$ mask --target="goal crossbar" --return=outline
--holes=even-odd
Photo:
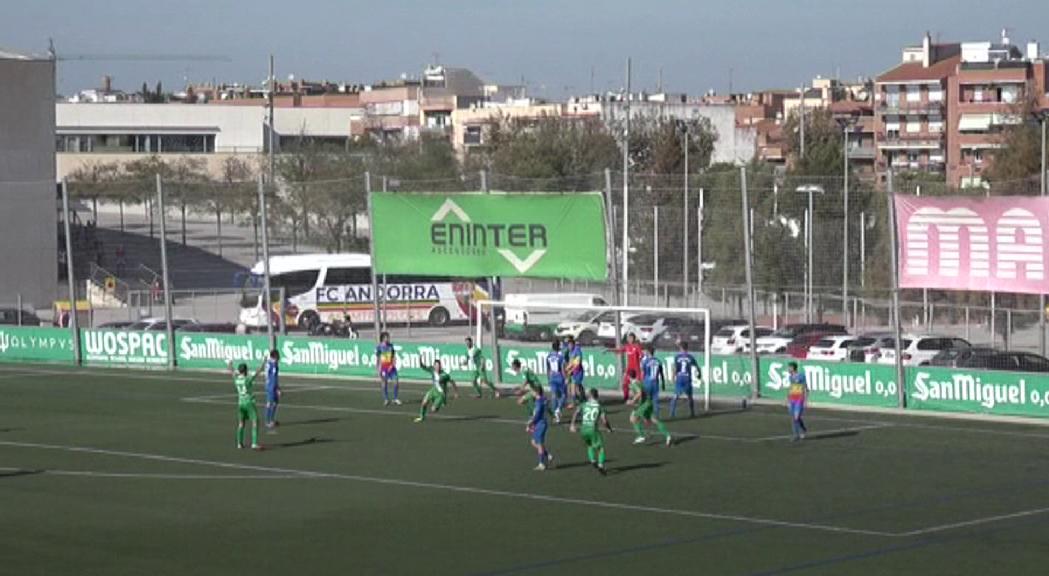
[[[710,411],[710,380],[712,376],[711,355],[711,323],[710,310],[706,308],[674,308],[642,306],[594,305],[577,305],[537,301],[522,303],[485,299],[480,299],[473,302],[479,320],[487,309],[493,310],[498,307],[562,311],[586,311],[598,314],[606,312],[616,312],[616,339],[620,340],[620,330],[622,323],[622,313],[651,313],[671,315],[696,315],[702,317],[704,326],[702,371],[700,377],[703,393],[704,410]],[[497,330],[493,330],[491,350],[493,360],[497,362],[497,379],[500,379],[499,368],[499,347]],[[476,346],[483,346],[483,323],[479,321],[476,324]],[[495,327],[495,315],[492,314],[492,326]]]

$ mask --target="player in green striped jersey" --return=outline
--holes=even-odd
[[[244,446],[244,427],[247,422],[251,421],[251,437],[252,441],[251,448],[255,450],[261,450],[262,446],[258,443],[258,433],[259,429],[257,412],[254,395],[254,382],[257,377],[265,368],[265,364],[261,365],[252,375],[248,376],[248,366],[242,362],[234,371],[232,361],[228,361],[227,365],[233,378],[238,398],[238,425],[236,438],[237,442],[236,447],[241,450]]]
[[[602,424],[611,434],[613,430],[606,413],[599,401],[599,391],[593,387],[589,391],[589,397],[587,401],[577,407],[573,414],[570,427],[571,432],[576,432],[576,421],[582,416],[581,435],[587,446],[589,461],[602,475],[606,475],[605,464],[606,457],[603,438],[598,424]]]
[[[478,398],[483,397],[481,385],[482,383],[490,389],[494,398],[500,398],[499,392],[488,377],[485,367],[485,362],[482,350],[479,346],[475,346],[472,338],[467,336],[466,340],[468,365],[471,370],[471,382]]]
[[[439,411],[447,402],[448,387],[450,384],[454,391],[454,397],[458,399],[458,388],[455,382],[447,372],[443,371],[440,360],[434,360],[433,365],[429,366],[422,364],[420,367],[431,375],[432,386],[425,395],[421,405],[419,416],[415,420],[415,422],[423,422],[426,417],[428,408],[433,412]]]

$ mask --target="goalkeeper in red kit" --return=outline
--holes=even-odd
[[[609,350],[614,353],[624,355],[626,359],[626,367],[621,386],[621,390],[623,394],[624,403],[629,403],[631,395],[630,390],[631,384],[641,380],[641,362],[643,350],[634,333],[629,333],[626,338],[626,343],[620,347]]]

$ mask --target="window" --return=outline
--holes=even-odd
[[[929,88],[928,97],[929,102],[942,102],[944,95],[943,90],[941,86],[934,86]]]
[[[463,144],[482,144],[482,128],[479,126],[467,126],[464,133],[463,140]]]
[[[95,140],[94,152],[128,153],[135,151],[135,137],[128,135],[98,135]]]
[[[950,347],[950,340],[943,338],[929,338],[918,341],[917,350],[924,351],[942,350]]]
[[[166,153],[201,153],[208,152],[207,136],[203,135],[160,135],[160,151]],[[213,152],[213,137],[211,137],[211,148]]]
[[[370,268],[364,267],[355,267],[353,268],[329,268],[327,271],[324,284],[329,286],[359,284],[371,284],[371,272]]]
[[[921,121],[908,121],[906,125],[906,131],[909,133],[917,133],[921,132]]]
[[[906,102],[912,103],[921,102],[921,87],[918,85],[907,85]]]
[[[315,287],[319,271],[317,270],[306,270],[276,275],[271,278],[271,288],[275,289],[284,288],[288,296],[292,296],[304,293]]]
[[[1002,102],[1009,103],[1015,103],[1019,100],[1020,94],[1020,86],[1010,85],[1008,86],[1003,86],[1000,90],[1000,98]]]
[[[930,118],[928,124],[928,132],[938,134],[943,132],[944,124],[942,118],[937,117],[933,118]]]

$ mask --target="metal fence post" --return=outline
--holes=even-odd
[[[612,201],[611,190],[612,185],[611,176],[611,171],[606,168],[604,172],[605,180],[605,188],[604,192],[605,208],[606,240],[608,247],[608,260],[610,264],[613,288],[612,293],[613,302],[617,305],[621,303],[618,260],[616,256],[615,231],[615,207]]]
[[[278,293],[279,301],[278,307],[279,311],[279,332],[281,336],[286,336],[287,334],[285,301],[287,300],[286,286],[281,286]]]
[[[704,277],[702,265],[703,253],[703,245],[702,241],[703,233],[703,212],[705,200],[705,192],[703,188],[699,189],[699,206],[697,210],[697,232],[696,236],[697,262],[697,306],[702,306],[703,288]]]
[[[653,251],[654,255],[653,278],[653,305],[658,305],[659,293],[659,205],[653,206]]]
[[[682,287],[683,307],[689,307],[689,267],[688,263],[689,259],[689,213],[688,209],[689,205],[689,195],[688,178],[686,173],[684,188],[683,234],[682,249],[683,252],[682,269]]]
[[[371,179],[370,172],[365,172],[365,184],[369,225],[369,237],[370,271],[372,292],[373,312],[373,322],[374,338],[378,343],[380,334],[380,307],[378,277],[376,273],[375,250],[374,242],[375,240],[375,232],[373,212]]]
[[[69,203],[68,184],[64,178],[62,184],[63,222],[65,239],[67,283],[70,306],[69,327],[71,331],[75,365],[82,365],[82,351],[80,343],[79,323],[77,317],[75,267],[72,246]]]
[[[268,345],[271,350],[276,348],[276,342],[273,327],[272,315],[273,311],[270,275],[270,259],[269,252],[267,206],[265,196],[265,185],[261,173],[257,182],[257,187],[261,234],[261,242],[264,279],[264,286],[263,303],[265,307],[265,318],[267,329]]]
[[[156,182],[157,205],[160,215],[160,244],[163,288],[164,292],[165,317],[168,348],[168,354],[167,363],[170,370],[175,368],[176,345],[174,339],[174,332],[172,308],[171,288],[169,280],[169,270],[166,246],[166,219],[163,188],[161,176],[157,173]]]
[[[889,221],[892,291],[894,343],[897,387],[898,408],[906,408],[905,379],[905,373],[903,365],[901,341],[902,336],[900,312],[898,267],[898,245],[893,184],[893,173],[891,168],[888,173],[887,192]]]
[[[991,347],[993,348],[996,343],[996,296],[995,292],[990,292],[990,321],[989,323],[991,335]]]
[[[752,366],[751,397],[756,399],[760,393],[760,369],[756,346],[756,324],[755,295],[752,277],[752,242],[750,225],[751,211],[749,207],[746,167],[740,167],[742,212],[745,218],[744,227],[744,251],[745,275],[747,287],[747,294],[749,301],[749,333],[751,362]]]

